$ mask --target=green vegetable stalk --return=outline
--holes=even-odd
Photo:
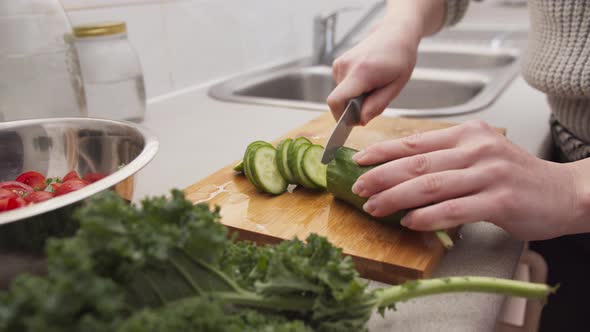
[[[180,191],[173,191],[170,200],[164,197],[147,199],[138,207],[128,205],[114,193],[108,192],[94,199],[75,213],[81,227],[73,238],[50,240],[46,250],[48,257],[48,275],[41,277],[24,275],[15,280],[8,291],[0,292],[0,331],[90,331],[144,332],[201,331],[357,331],[366,329],[366,323],[373,312],[393,308],[395,304],[413,298],[451,292],[484,292],[543,299],[555,289],[545,285],[482,277],[456,277],[414,281],[368,292],[366,282],[360,278],[350,257],[346,257],[323,237],[312,235],[304,242],[296,239],[273,246],[257,246],[229,238],[227,229],[219,222],[219,209],[211,211],[207,205],[192,205]]]
[[[379,301],[379,307],[382,308],[390,306],[396,303],[419,297],[452,292],[470,292],[491,293],[522,297],[527,298],[544,300],[548,295],[557,289],[541,284],[489,277],[472,276],[470,277],[452,277],[414,281],[384,289],[375,290],[375,294]]]

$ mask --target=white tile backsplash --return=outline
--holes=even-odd
[[[343,14],[338,23],[339,32],[346,30],[355,19],[362,13],[368,2],[363,0],[156,0],[60,0],[74,25],[111,20],[124,20],[128,23],[129,39],[137,51],[144,71],[148,98],[154,98],[158,96],[264,65],[311,54],[312,36],[312,21],[315,14],[349,6],[357,6],[359,11]]]
[[[108,8],[126,6],[144,5],[147,4],[161,3],[163,0],[60,0],[63,6],[67,11],[82,10],[94,9],[101,8]]]
[[[243,70],[245,64],[240,37],[243,29],[250,29],[240,24],[240,12],[234,9],[239,7],[241,0],[196,0],[191,1],[163,4],[162,12],[171,56],[171,68],[176,90],[198,83]]]
[[[241,28],[240,33],[237,37],[241,41],[244,64],[247,68],[257,67],[270,62],[275,62],[280,59],[291,58],[296,57],[297,45],[297,41],[294,39],[290,24],[291,9],[293,1],[287,0],[276,0],[272,1],[264,0],[250,0],[248,6],[242,6],[242,9],[237,19]]]
[[[120,6],[108,8],[68,11],[68,15],[73,26],[84,24],[108,21],[119,20],[127,22],[129,39],[138,54],[143,70],[146,86],[146,92],[149,98],[170,92],[174,89],[171,72],[172,62],[168,53],[167,43],[168,39],[165,33],[162,15],[162,4],[145,4],[141,6]]]

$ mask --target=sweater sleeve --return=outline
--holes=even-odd
[[[443,26],[450,26],[455,24],[459,22],[463,17],[467,9],[469,4],[469,0],[445,0],[445,14]]]

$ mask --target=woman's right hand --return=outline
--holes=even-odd
[[[333,65],[333,76],[337,85],[327,100],[329,106],[335,118],[339,119],[349,100],[364,93],[369,93],[362,106],[360,124],[365,125],[372,119],[382,113],[384,110],[399,93],[408,81],[415,66],[418,46],[422,33],[420,25],[415,21],[397,22],[386,21],[361,42],[338,58]]]

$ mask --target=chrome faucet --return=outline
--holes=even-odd
[[[336,41],[336,25],[338,16],[340,13],[357,9],[352,7],[341,8],[324,15],[318,15],[314,17],[313,28],[313,60],[315,64],[331,65],[337,55],[346,47],[348,47],[353,37],[361,31],[386,5],[386,0],[380,0],[371,7],[361,18],[341,39],[337,44]]]

